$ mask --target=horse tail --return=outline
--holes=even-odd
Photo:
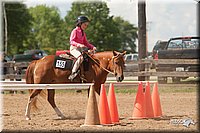
[[[27,68],[26,73],[26,79],[25,77],[26,81],[26,84],[34,84],[34,69],[36,64],[36,60],[35,60],[31,62]],[[32,104],[33,109],[37,110],[38,108],[36,104],[37,102],[37,97],[35,97],[35,99]],[[33,91],[33,89],[30,89],[28,90],[29,92],[30,95]]]

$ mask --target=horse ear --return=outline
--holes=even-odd
[[[113,55],[115,56],[119,54],[115,51],[113,51]]]
[[[127,51],[125,51],[121,54],[124,56],[125,55]]]

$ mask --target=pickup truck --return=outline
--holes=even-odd
[[[18,62],[29,62],[33,60],[37,60],[47,55],[45,51],[41,50],[27,50],[22,54],[17,54],[13,56],[13,61]]]
[[[165,47],[165,48],[158,51],[158,59],[199,59],[200,43],[200,37],[178,37],[169,39]],[[159,66],[158,64],[156,71],[162,71],[160,72],[167,71],[182,71],[195,72],[199,72],[200,68],[200,65],[198,64],[179,64],[173,65],[169,64],[165,65],[164,64],[160,64]],[[172,77],[172,81],[175,82],[180,82],[181,79],[185,79],[189,77]],[[167,82],[167,77],[158,77],[158,81],[161,82]]]

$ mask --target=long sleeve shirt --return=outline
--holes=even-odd
[[[76,27],[76,28],[72,30],[70,37],[70,45],[77,46],[75,47],[80,47],[81,44],[84,45],[90,49],[93,49],[94,46],[87,41],[86,34],[82,31],[80,27]]]

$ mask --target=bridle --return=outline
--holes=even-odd
[[[114,72],[112,72],[109,70],[100,65],[88,52],[85,52],[85,54],[87,54],[98,66],[109,73],[113,75],[115,75],[115,70],[114,68]],[[113,55],[112,59],[113,67],[115,65],[114,62],[115,55],[114,57]]]

